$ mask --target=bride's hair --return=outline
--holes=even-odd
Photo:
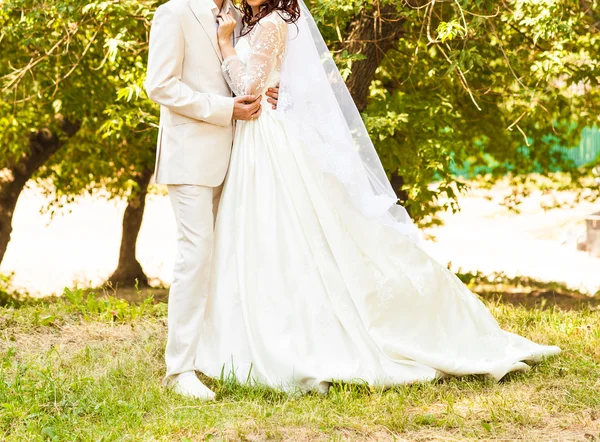
[[[247,34],[260,20],[275,11],[279,12],[284,21],[290,24],[294,23],[300,18],[300,8],[298,0],[267,0],[260,5],[258,14],[254,15],[251,7],[246,0],[241,0],[240,6],[243,16],[243,23],[246,27],[242,34]]]

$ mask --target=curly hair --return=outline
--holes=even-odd
[[[279,11],[282,18],[289,24],[295,23],[300,18],[300,6],[298,0],[266,0],[266,2],[260,5],[258,14],[254,15],[251,7],[245,0],[241,0],[240,5],[240,9],[242,13],[242,19],[245,29],[243,32],[244,35],[251,31],[254,26],[263,18],[275,11]]]

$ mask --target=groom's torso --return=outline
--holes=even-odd
[[[225,126],[211,124],[188,117],[161,106],[160,113],[160,126],[158,138],[155,178],[156,182],[162,184],[193,184],[209,186],[217,186],[221,184],[226,173],[230,157],[233,133],[233,125]],[[183,58],[181,67],[180,80],[195,91],[229,97],[233,95],[222,74],[221,67],[222,60],[217,40],[217,27],[213,0],[170,0],[159,8],[166,8],[177,18],[183,37]]]
[[[217,31],[216,20],[211,9],[214,4],[213,0],[171,0],[160,7],[169,9],[177,17],[181,26],[185,42],[184,55],[181,80],[199,92],[217,93],[227,96],[232,94],[221,72],[221,57],[217,39]]]

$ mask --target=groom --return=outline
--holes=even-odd
[[[145,85],[148,97],[160,105],[160,122],[155,173],[155,183],[167,185],[177,224],[177,254],[168,304],[168,337],[165,357],[167,369],[164,383],[183,395],[204,399],[214,399],[214,393],[200,382],[195,373],[195,353],[207,298],[215,216],[230,157],[235,120],[257,119],[261,112],[261,97],[248,96],[234,97],[221,72],[222,57],[217,40],[217,16],[221,13],[231,13],[237,20],[240,28],[239,13],[228,0],[171,0],[157,8],[151,28],[147,76]],[[270,103],[276,107],[277,91],[269,91]]]

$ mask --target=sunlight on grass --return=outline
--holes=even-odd
[[[203,378],[217,393],[216,403],[203,403],[181,398],[163,388],[160,383],[163,372],[163,350],[166,334],[166,305],[149,300],[135,305],[112,297],[85,296],[82,291],[66,291],[64,297],[49,301],[27,302],[20,306],[0,308],[0,440],[15,441],[145,441],[154,440],[185,441],[208,440],[464,440],[600,440],[600,320],[598,311],[588,308],[567,311],[526,309],[496,302],[488,304],[504,328],[541,342],[560,345],[564,350],[561,355],[535,365],[530,372],[512,374],[498,384],[485,377],[475,376],[409,385],[383,390],[363,385],[334,384],[328,394],[288,394],[258,386],[238,384],[225,374],[218,380]]]

